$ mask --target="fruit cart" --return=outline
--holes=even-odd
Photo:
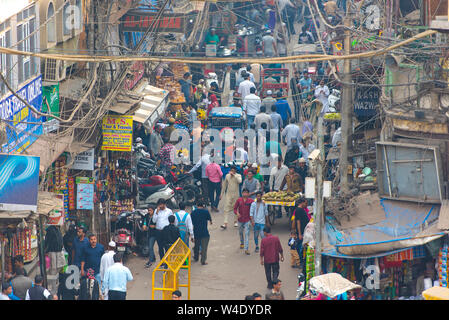
[[[296,207],[298,201],[300,197],[300,194],[296,194],[289,192],[282,191],[280,192],[271,192],[267,193],[263,196],[263,200],[268,206],[268,220],[270,225],[274,225],[276,217],[276,207],[279,206],[284,207],[288,213],[289,221],[293,212],[293,208]]]

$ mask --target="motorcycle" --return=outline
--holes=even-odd
[[[297,291],[296,300],[300,300],[302,297],[306,295],[305,289],[306,279],[304,274],[302,273],[301,273],[297,276],[298,280],[298,286]]]
[[[137,250],[142,256],[148,255],[149,250],[145,235],[144,236],[145,231],[142,230],[142,226],[144,218],[144,214],[138,210],[131,212],[124,212],[120,214],[115,222],[114,227],[114,242],[116,242],[117,251],[125,254],[124,258],[128,255],[133,252],[133,249],[137,249]]]

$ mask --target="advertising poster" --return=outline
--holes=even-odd
[[[103,138],[102,150],[121,151],[131,151],[132,147],[133,125],[133,116],[118,116],[108,115],[103,118],[102,126]]]
[[[39,178],[39,173],[40,157],[13,155],[0,154],[0,210],[13,211],[29,210],[35,212],[37,211],[37,205]]]
[[[94,189],[93,178],[83,177],[76,177],[77,191],[77,206],[76,206],[78,210],[93,210],[94,200]]]
[[[26,149],[37,140],[38,136],[43,135],[43,117],[37,115],[28,107],[15,96],[11,95],[0,101],[0,113],[1,119],[11,120],[6,130],[7,138],[7,142],[1,146],[2,152],[7,153],[20,153]],[[41,111],[42,107],[42,78],[39,76],[16,92],[21,97],[36,109]]]

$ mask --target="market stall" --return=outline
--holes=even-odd
[[[301,193],[297,193],[281,191],[276,192],[271,192],[264,194],[262,198],[264,202],[268,205],[268,219],[270,224],[273,225],[275,221],[276,213],[276,208],[277,206],[286,208],[284,209],[289,213],[289,218],[292,214],[293,210],[297,205],[297,201],[301,197]]]

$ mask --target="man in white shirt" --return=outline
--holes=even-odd
[[[123,258],[123,252],[116,253],[113,258],[115,263],[107,269],[104,277],[104,281],[102,287],[102,292],[109,291],[109,300],[126,300],[127,284],[128,281],[132,281],[133,277],[129,269],[122,264]]]
[[[323,116],[329,110],[329,106],[328,97],[330,93],[329,88],[325,85],[324,80],[321,80],[319,85],[315,88],[315,93],[314,91],[315,96],[323,105],[320,115],[321,116]]]
[[[259,130],[261,127],[262,123],[266,123],[267,126],[266,129],[268,131],[274,128],[274,123],[273,125],[272,118],[266,112],[266,108],[265,106],[261,106],[260,109],[260,113],[258,113],[255,117],[255,118],[254,122],[256,126],[256,130]]]
[[[295,124],[296,121],[293,117],[290,121],[290,125],[289,123],[282,132],[282,136],[287,145],[287,151],[293,147],[293,145],[298,145],[298,147],[301,140],[301,132],[299,126]]]
[[[288,170],[287,166],[283,165],[282,163],[282,159],[278,158],[277,166],[271,169],[271,174],[269,179],[269,183],[270,191],[280,191],[280,188],[283,181],[289,170]]]
[[[161,261],[165,253],[165,249],[163,236],[162,231],[165,226],[169,225],[168,217],[173,214],[172,210],[166,207],[166,201],[163,199],[159,199],[157,203],[158,207],[153,216],[153,222],[157,225],[155,226],[156,234],[156,240],[158,244],[158,248],[159,254]]]
[[[114,264],[113,255],[114,257],[115,253],[116,244],[113,240],[108,243],[108,251],[104,253],[102,257],[101,256],[100,269],[100,278],[103,283],[104,280],[104,276],[107,269]],[[108,301],[108,292],[106,291],[107,292],[103,292],[104,299]]]
[[[208,194],[207,185],[208,187],[208,179],[206,176],[206,169],[207,165],[211,163],[211,158],[214,154],[214,150],[211,150],[210,154],[208,153],[204,154],[201,158],[197,163],[188,173],[191,174],[197,170],[201,167],[201,179],[202,187],[204,194]]]
[[[246,73],[242,76],[245,80],[240,83],[238,88],[238,92],[240,95],[242,100],[244,100],[250,93],[250,89],[253,88],[255,89],[256,88],[254,83],[250,81],[250,75],[245,72]]]
[[[245,97],[243,101],[243,110],[246,114],[247,120],[247,124],[248,128],[250,128],[252,123],[254,123],[255,116],[260,112],[261,103],[261,99],[255,94],[256,90],[256,88],[251,86],[250,90],[250,94]]]

